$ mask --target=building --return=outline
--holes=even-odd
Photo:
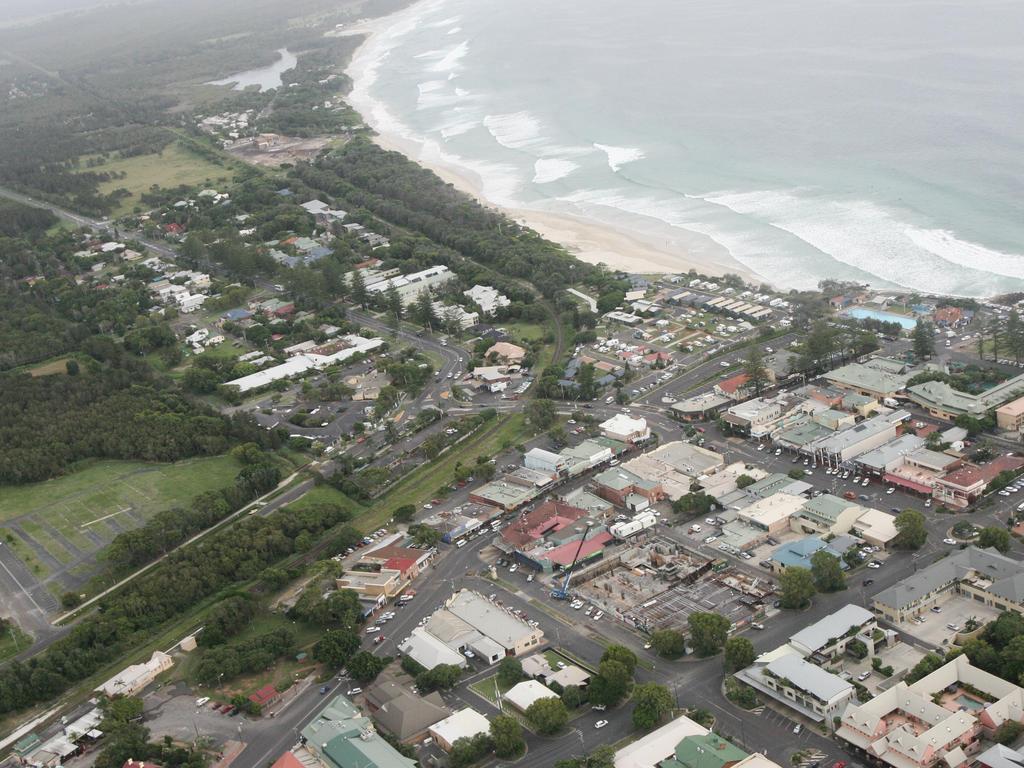
[[[391,680],[380,680],[365,690],[364,699],[366,708],[375,723],[402,743],[416,743],[423,740],[428,734],[428,729],[447,718],[452,713],[445,706],[440,694],[433,692],[424,696],[415,695],[407,688]]]
[[[493,603],[482,595],[472,590],[462,589],[454,594],[445,604],[447,610],[502,647],[507,656],[518,656],[528,651],[535,650],[544,640],[543,630],[531,626],[503,608]]]
[[[424,667],[429,670],[442,664],[463,667],[469,666],[464,656],[421,627],[415,627],[409,636],[398,645],[398,649]]]
[[[1021,432],[1024,428],[1024,396],[996,408],[995,415],[998,428],[1003,430]]]
[[[728,408],[722,418],[726,422],[755,439],[766,436],[770,431],[769,426],[782,416],[783,410],[782,403],[775,400],[769,400],[762,398],[756,398],[746,402],[734,405]]]
[[[838,466],[887,443],[896,437],[902,424],[911,419],[911,414],[904,410],[897,410],[890,413],[877,415],[854,426],[818,439],[809,444],[806,450],[810,453],[821,463],[830,466]]]
[[[504,341],[498,341],[485,352],[484,357],[485,360],[505,365],[521,365],[526,355],[526,350],[520,346]]]
[[[990,411],[1012,400],[1019,398],[1024,389],[1024,373],[977,394],[961,392],[943,381],[930,381],[908,387],[910,399],[936,417],[952,422],[957,416],[966,415],[981,419]]]
[[[515,685],[504,694],[503,699],[521,712],[525,712],[532,704],[543,699],[550,698],[558,699],[558,695],[538,681],[534,680],[526,680]]]
[[[670,408],[670,414],[674,417],[686,422],[706,420],[716,415],[723,409],[732,403],[731,399],[715,392],[709,392],[686,399],[672,404]]]
[[[962,462],[958,457],[925,448],[921,448],[903,456],[901,461],[894,466],[890,465],[883,478],[886,483],[900,486],[911,491],[932,496],[936,482],[959,466]]]
[[[1024,459],[1013,456],[1001,456],[982,466],[969,464],[935,480],[932,490],[933,497],[942,504],[956,508],[966,508],[983,495],[988,485],[1002,472],[1018,472],[1024,465]]]
[[[869,648],[869,655],[874,655],[873,650],[875,644],[874,631],[878,628],[876,617],[868,610],[858,605],[848,604],[846,606],[801,630],[791,637],[789,644],[806,658],[816,656],[822,659],[829,659],[834,656],[845,652],[847,644],[857,638]]]
[[[569,459],[563,455],[535,447],[524,454],[524,466],[529,469],[546,472],[553,475],[562,475],[568,471]]]
[[[337,696],[301,732],[303,743],[302,754],[296,755],[305,768],[312,768],[302,756],[315,759],[318,764],[317,768],[416,768],[417,762],[402,755],[375,731],[370,720],[360,714],[359,710],[344,696]]]
[[[479,320],[478,313],[469,311],[458,305],[436,301],[432,303],[432,307],[434,314],[445,327],[449,327],[454,326],[464,330],[477,324]]]
[[[280,700],[281,694],[273,684],[267,684],[248,696],[248,700],[262,709],[270,706]]]
[[[904,362],[887,358],[875,358],[863,363],[852,363],[824,374],[824,378],[832,385],[838,388],[881,400],[894,397],[905,389],[912,375]]]
[[[748,754],[713,732],[686,736],[676,745],[673,757],[660,762],[661,768],[731,768],[746,758]]]
[[[645,440],[650,437],[650,430],[645,419],[641,417],[634,418],[624,414],[618,414],[601,423],[599,427],[603,436],[610,439],[632,444]]]
[[[899,436],[879,447],[862,454],[855,459],[855,463],[862,473],[881,477],[903,464],[905,457],[923,448],[926,440],[912,433],[908,433]]]
[[[688,736],[704,735],[709,733],[708,729],[684,716],[682,716],[630,743],[615,753],[615,768],[655,768],[666,760],[674,758],[677,745]]]
[[[940,765],[946,768],[966,768],[981,750],[984,737],[990,739],[999,725],[1010,720],[1020,723],[1024,716],[1024,689],[973,666],[966,655],[960,655],[925,677],[910,685],[901,681],[886,690],[879,690],[875,697],[863,704],[852,703],[846,708],[836,733],[868,760],[897,768],[926,768]]]
[[[463,294],[480,307],[483,316],[488,317],[494,315],[498,309],[509,306],[511,302],[507,297],[500,293],[494,288],[490,286],[475,285],[470,289],[463,291]]]
[[[750,526],[771,535],[780,533],[790,528],[790,518],[801,510],[806,501],[802,496],[796,496],[785,493],[777,493],[770,496],[759,499],[748,506],[738,511],[738,519]]]
[[[954,552],[930,566],[917,571],[875,596],[871,607],[875,613],[893,623],[899,623],[926,612],[947,594],[955,594],[994,608],[1024,613],[1024,564],[994,550],[971,546]]]
[[[464,738],[469,739],[481,734],[490,734],[490,721],[485,717],[471,708],[467,707],[454,713],[448,717],[430,726],[429,733],[441,749],[450,752],[457,741]]]
[[[846,569],[846,565],[841,558],[842,553],[834,549],[817,536],[809,536],[800,540],[782,545],[775,550],[771,557],[771,562],[775,570],[781,570],[788,567],[800,567],[810,570],[812,556],[820,551],[824,551],[840,559],[841,566]]]
[[[261,388],[279,380],[296,377],[313,370],[322,370],[327,367],[341,363],[359,354],[366,354],[383,346],[384,342],[381,338],[365,338],[354,335],[347,335],[315,349],[320,351],[299,354],[278,365],[226,382],[224,386],[233,386],[243,393]]]
[[[1017,751],[1001,744],[996,743],[977,757],[976,765],[980,768],[1024,768],[1024,755]]]
[[[657,502],[664,498],[666,494],[660,483],[642,478],[624,467],[612,467],[594,476],[595,487],[599,496],[619,506],[629,507],[631,501],[635,508],[641,499],[649,505]]]
[[[750,379],[749,373],[740,373],[723,380],[715,384],[714,388],[714,392],[720,396],[726,398],[731,401],[737,401],[742,400],[749,395],[747,385]]]
[[[135,695],[155,680],[158,675],[170,669],[174,664],[173,660],[169,655],[159,651],[154,651],[149,660],[145,663],[131,665],[99,686],[95,690],[106,695],[111,698],[118,696],[130,697]]]
[[[455,275],[445,265],[437,265],[424,270],[406,275],[398,275],[371,283],[367,282],[366,288],[368,292],[376,294],[387,294],[392,287],[396,290],[403,306],[410,306],[422,292],[432,290],[454,279]]]
[[[839,717],[854,698],[856,692],[852,683],[807,661],[794,651],[775,656],[766,662],[759,661],[742,671],[738,677],[759,691],[782,703],[815,722],[824,723],[831,729],[834,717]]]

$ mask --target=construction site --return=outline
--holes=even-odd
[[[592,567],[579,572],[574,581],[574,591],[579,597],[593,603],[606,613],[642,631],[649,632],[668,628],[685,630],[691,613],[714,611],[726,617],[736,626],[743,626],[762,614],[764,605],[774,593],[774,585],[768,578],[752,576],[731,568],[723,561],[712,561],[666,538],[656,537],[648,543],[628,548]]]

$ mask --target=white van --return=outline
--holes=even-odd
[[[691,525],[690,530],[693,533],[698,533],[702,530],[700,525],[698,524],[695,524]]]
[[[195,704],[196,707],[202,707],[210,701],[210,697],[203,697],[196,699]]]
[[[461,548],[467,544],[467,539],[462,539],[456,542],[456,544],[457,548]]]

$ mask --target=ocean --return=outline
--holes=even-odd
[[[483,196],[495,205],[575,217],[661,243],[694,262],[730,259],[779,288],[813,288],[824,278],[855,280],[883,289],[905,288],[926,293],[977,296],[1024,290],[1024,36],[1024,3],[1014,0],[499,0],[424,0],[390,18],[358,52],[352,69],[367,121],[380,132],[419,143],[422,156],[477,175]]]

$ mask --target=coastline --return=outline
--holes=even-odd
[[[346,99],[374,132],[373,141],[383,149],[401,153],[414,162],[432,171],[444,181],[477,200],[480,204],[498,211],[535,231],[543,237],[560,245],[581,261],[631,273],[652,274],[685,273],[692,269],[709,276],[718,277],[727,274],[736,274],[756,286],[768,282],[731,257],[726,262],[699,260],[684,251],[668,248],[637,232],[627,232],[584,217],[534,208],[505,207],[486,199],[484,180],[471,170],[429,155],[424,142],[389,129],[385,123],[393,122],[383,106],[369,95],[368,89],[375,79],[376,56],[366,54],[381,33],[416,13],[417,7],[433,0],[420,0],[392,14],[366,21],[345,31],[348,35],[361,35],[363,39],[344,70],[352,83],[352,88]]]

